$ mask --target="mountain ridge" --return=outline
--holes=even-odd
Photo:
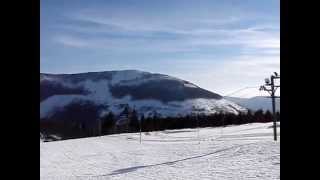
[[[234,102],[244,107],[253,111],[256,111],[261,109],[265,111],[270,110],[268,111],[272,111],[272,103],[271,98],[266,97],[262,96],[257,96],[249,98],[244,98],[234,97],[224,96],[224,98]],[[280,113],[280,99],[276,98],[276,111],[279,111]]]

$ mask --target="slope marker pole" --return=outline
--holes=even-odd
[[[200,144],[200,137],[199,133],[200,129],[199,128],[199,124],[198,113],[196,114],[197,128],[197,134],[198,140],[198,144]]]

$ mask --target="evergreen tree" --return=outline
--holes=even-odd
[[[254,118],[255,122],[265,122],[264,117],[264,113],[262,109],[259,110],[254,113]]]
[[[254,121],[254,117],[251,110],[249,109],[246,115],[246,122],[249,123],[253,123]]]
[[[113,129],[115,125],[115,117],[113,113],[111,112],[110,112],[103,118],[102,129],[102,133],[105,134],[113,133]]]
[[[133,110],[131,114],[130,119],[129,125],[132,131],[135,132],[139,131],[139,122],[138,115],[136,110]]]
[[[264,118],[265,116],[265,121],[263,122],[272,122],[273,120],[273,115],[268,109],[265,113]]]

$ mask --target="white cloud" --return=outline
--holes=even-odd
[[[61,35],[63,36],[56,36],[53,38],[54,42],[56,42],[62,44],[66,46],[75,47],[79,48],[88,47],[90,46],[89,42],[83,39],[79,38],[66,35]]]

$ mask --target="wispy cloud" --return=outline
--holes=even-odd
[[[256,49],[260,51],[264,49],[269,49],[266,52],[276,51],[280,46],[279,32],[273,30],[278,28],[277,25],[253,25],[243,28],[228,28],[228,25],[240,24],[246,21],[246,18],[242,19],[240,18],[230,17],[223,19],[203,19],[187,18],[180,20],[175,18],[169,19],[162,19],[156,18],[158,21],[152,21],[155,17],[130,15],[124,16],[113,16],[92,14],[74,13],[65,17],[72,23],[66,23],[59,26],[61,29],[65,29],[62,34],[55,37],[55,41],[69,46],[76,47],[111,49],[117,51],[144,51],[147,49],[152,51],[157,50],[160,52],[172,52],[176,51],[193,52],[202,49],[207,49],[214,48],[218,46],[239,46],[239,49],[245,51],[248,49]]]
[[[73,47],[82,48],[91,46],[90,42],[87,41],[83,39],[77,37],[73,37],[68,35],[63,35],[59,36],[55,36],[54,38],[54,41],[63,45]]]

